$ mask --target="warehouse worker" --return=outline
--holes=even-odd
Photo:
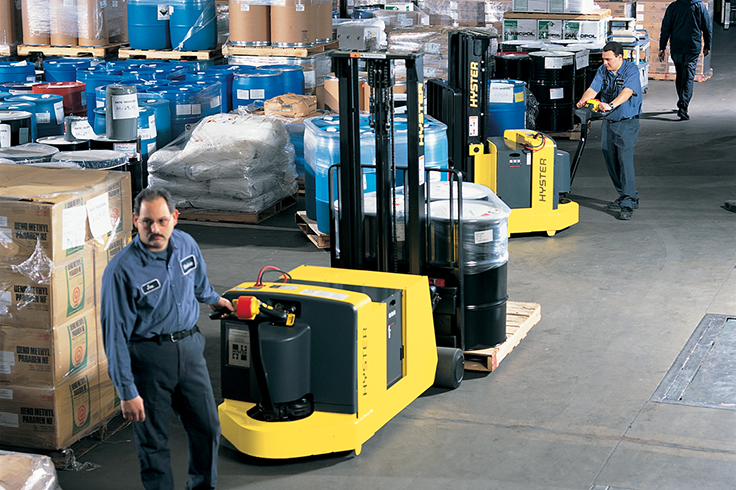
[[[694,78],[698,59],[701,49],[705,57],[710,53],[712,34],[712,26],[708,12],[701,0],[676,0],[668,6],[662,21],[661,28],[658,57],[661,62],[665,60],[665,50],[669,40],[671,57],[675,66],[676,74],[675,84],[678,97],[678,117],[682,120],[689,120],[688,107],[692,96]],[[701,33],[703,42],[701,45]]]
[[[639,131],[639,117],[641,113],[642,95],[639,70],[637,65],[623,59],[623,46],[617,42],[608,42],[603,49],[603,64],[599,68],[590,86],[577,103],[578,108],[583,107],[588,100],[597,96],[600,100],[599,110],[609,113],[603,118],[601,145],[608,172],[619,195],[616,200],[608,204],[608,209],[619,210],[618,219],[627,220],[633,218],[633,210],[638,208],[638,194],[635,188],[634,151]]]
[[[123,417],[133,423],[142,482],[146,489],[174,489],[168,444],[170,409],[174,410],[187,432],[189,443],[188,489],[214,489],[216,484],[220,428],[216,405],[204,356],[204,338],[196,325],[199,314],[199,302],[208,303],[212,309],[234,310],[230,301],[218,295],[208,281],[205,266],[199,247],[190,235],[175,229],[178,213],[168,192],[162,188],[149,187],[143,190],[134,200],[134,223],[138,231],[134,240],[112,259],[104,272],[102,285],[101,318],[105,351],[109,362],[109,374],[120,396]]]

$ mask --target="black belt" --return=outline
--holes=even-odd
[[[199,331],[198,325],[196,325],[190,329],[176,332],[168,334],[162,334],[147,338],[132,340],[130,341],[134,342],[149,341],[154,341],[160,344],[165,341],[175,343],[189,337]]]
[[[633,119],[639,119],[639,115],[637,115],[627,118],[623,118],[619,120],[613,121],[609,121],[612,122],[618,122],[625,121]]]

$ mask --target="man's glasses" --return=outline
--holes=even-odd
[[[147,228],[149,228],[155,223],[161,227],[166,227],[171,220],[171,216],[167,218],[161,218],[157,220],[153,220],[146,218],[138,219],[138,223],[142,225]]]

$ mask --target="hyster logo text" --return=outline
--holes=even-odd
[[[546,174],[547,170],[546,159],[542,158],[540,161],[539,189],[539,202],[546,202],[546,185],[547,187]]]
[[[478,108],[479,104],[479,85],[478,81],[479,75],[479,69],[478,62],[470,62],[470,107]]]

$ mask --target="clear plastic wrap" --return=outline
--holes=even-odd
[[[15,490],[61,490],[59,486],[56,471],[53,462],[49,456],[22,453],[0,450],[0,489]]]
[[[177,206],[214,210],[254,213],[262,211],[279,200],[295,194],[298,189],[294,148],[289,139],[288,132],[281,121],[255,116],[231,114],[217,114],[203,119],[193,130],[190,136],[183,136],[152,155],[148,162],[149,180],[150,185],[157,184],[170,189],[177,202]]]
[[[110,32],[114,33],[119,37],[124,28],[121,23],[128,20],[118,13],[119,8],[116,4],[114,8],[110,2],[95,0],[78,0],[71,6],[64,0],[22,0],[23,43],[31,45],[63,45],[104,46],[110,43]]]

